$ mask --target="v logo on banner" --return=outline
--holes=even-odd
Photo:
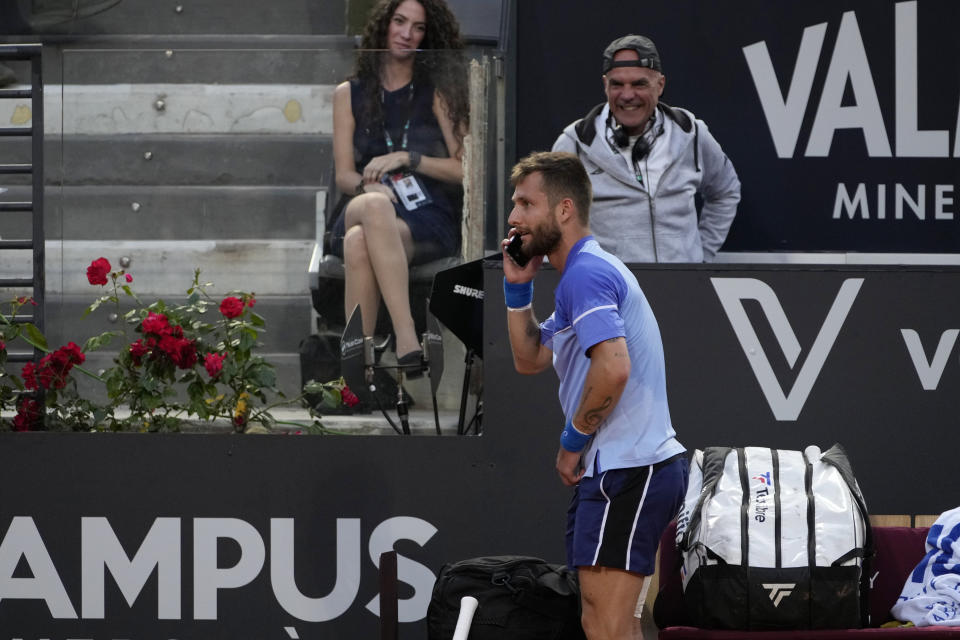
[[[851,308],[863,282],[863,278],[852,278],[845,280],[789,392],[783,390],[743,306],[743,300],[757,300],[789,365],[792,370],[801,352],[800,344],[775,293],[769,285],[754,278],[710,278],[712,283],[772,411],[777,421],[793,421],[797,419]]]

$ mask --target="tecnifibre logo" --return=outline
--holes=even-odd
[[[793,421],[797,419],[831,350],[863,282],[863,278],[850,278],[844,281],[811,348],[797,374],[792,387],[786,392],[777,379],[768,357],[744,308],[743,300],[754,300],[758,302],[791,369],[796,365],[802,350],[795,333],[773,289],[762,281],[751,278],[711,278],[712,283],[772,411],[777,421]]]
[[[763,583],[763,588],[769,591],[769,596],[775,608],[778,607],[782,600],[790,595],[796,587],[796,583]]]

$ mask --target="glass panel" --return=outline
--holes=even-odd
[[[340,196],[335,179],[333,111],[335,88],[353,73],[359,59],[376,59],[382,53],[335,50],[66,50],[62,56],[63,86],[48,88],[49,134],[59,141],[56,168],[49,177],[60,187],[48,201],[48,234],[57,248],[48,255],[48,335],[52,347],[114,330],[125,334],[100,350],[88,352],[85,366],[94,372],[112,367],[118,351],[142,336],[122,316],[139,304],[121,288],[128,285],[143,306],[161,299],[169,306],[185,303],[197,269],[213,305],[202,317],[207,324],[223,318],[217,308],[223,298],[243,292],[256,298],[253,310],[266,321],[255,351],[277,371],[277,387],[290,399],[300,394],[302,374],[325,382],[340,377],[338,341],[344,325],[342,266],[337,277],[322,263],[339,262],[323,244]],[[486,203],[496,203],[497,175],[493,100],[497,99],[488,57],[480,54],[455,66],[451,51],[417,52],[424,69],[458,68],[425,96],[430,113],[411,117],[406,150],[423,149],[417,176],[451,170],[432,163],[461,137],[428,131],[417,120],[433,117],[434,97],[447,82],[458,82],[461,110],[468,110],[472,72],[474,101],[487,112],[475,125],[464,164],[470,174],[465,221],[474,225],[462,234],[458,179],[453,189],[427,179],[436,201],[449,200],[451,240],[448,265],[481,257]],[[437,395],[444,432],[456,431],[466,361],[464,341],[444,330],[444,368]],[[414,402],[414,425],[434,434],[429,376],[403,382]],[[96,297],[113,295],[113,278],[105,285],[90,285],[86,271],[92,260],[105,257],[118,277],[120,305],[109,302],[85,316],[85,310]],[[423,311],[432,281],[418,265],[411,272],[411,304],[418,338],[426,328]],[[381,98],[403,110],[412,109],[403,91],[364,102],[369,109],[381,108]],[[375,334],[378,343],[394,332],[389,315],[381,308]],[[89,378],[80,382],[90,397],[105,397],[105,385]],[[371,150],[387,141],[381,128],[363,130]],[[369,432],[394,432],[376,412]],[[274,412],[274,416],[307,416],[296,404]],[[403,151],[403,132],[393,131],[394,149]],[[322,409],[324,426],[336,427],[338,419]],[[394,393],[384,406],[396,422]],[[218,346],[201,341],[199,357]],[[433,238],[435,230],[429,225],[417,234]],[[198,378],[206,383],[210,376],[198,365]],[[395,362],[388,348],[381,363]],[[467,419],[477,398],[468,398]],[[356,189],[341,180],[344,192]]]

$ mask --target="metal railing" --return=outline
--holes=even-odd
[[[45,260],[43,142],[44,132],[44,107],[41,59],[42,47],[38,44],[26,44],[0,45],[0,62],[11,61],[30,61],[30,88],[0,88],[0,99],[29,99],[31,103],[31,119],[28,126],[0,127],[0,137],[31,137],[31,155],[29,163],[7,161],[4,147],[0,145],[0,176],[11,175],[30,175],[32,184],[31,200],[24,202],[0,201],[0,215],[17,212],[30,212],[32,217],[31,237],[23,239],[0,239],[0,251],[19,250],[32,250],[32,276],[8,275],[0,276],[0,288],[32,289],[32,297],[36,304],[22,307],[23,311],[32,313],[21,313],[12,318],[13,322],[31,322],[42,331],[44,327]],[[34,348],[33,352],[8,352],[8,361],[15,362],[37,361],[42,353]]]

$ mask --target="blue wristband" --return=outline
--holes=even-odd
[[[561,436],[561,447],[567,451],[574,453],[579,453],[585,448],[592,436],[579,431],[573,424],[571,419],[567,421]]]
[[[525,283],[516,284],[508,282],[505,277],[503,283],[504,291],[504,295],[507,307],[513,309],[520,309],[525,308],[532,303],[533,293],[533,281]]]

